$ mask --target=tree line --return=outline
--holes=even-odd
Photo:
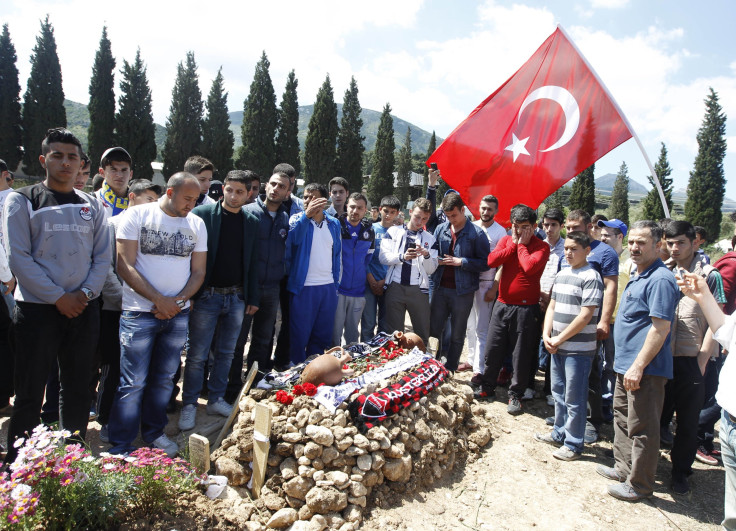
[[[412,155],[410,130],[397,158],[390,104],[386,103],[381,117],[375,149],[367,154],[365,149],[357,81],[353,77],[344,95],[340,124],[329,73],[317,94],[303,152],[299,143],[298,81],[294,69],[289,73],[279,107],[269,71],[270,65],[265,50],[256,66],[249,93],[243,104],[244,115],[241,130],[242,146],[235,152],[223,72],[220,67],[205,102],[202,97],[194,52],[190,51],[178,66],[166,124],[167,136],[161,155],[165,179],[178,171],[189,156],[199,154],[211,160],[222,177],[233,168],[250,169],[266,177],[276,163],[286,161],[293,165],[306,181],[326,183],[337,174],[346,177],[353,191],[367,190],[372,202],[377,204],[383,196],[395,192],[405,203],[412,195],[409,184],[411,171],[424,172],[426,182],[425,153]],[[26,175],[43,175],[39,162],[40,142],[49,127],[67,126],[61,68],[52,25],[48,16],[43,21],[31,58],[31,71],[21,106],[16,52],[6,23],[0,38],[0,121],[0,156],[14,169],[22,162]],[[98,167],[100,154],[108,147],[120,144],[131,153],[135,177],[152,178],[153,172],[150,163],[156,159],[157,151],[147,70],[139,49],[132,64],[124,59],[120,74],[120,96],[116,102],[114,91],[116,63],[107,31],[104,26],[95,58],[89,87],[89,109],[88,149],[93,168]],[[427,158],[437,145],[434,132]],[[393,171],[398,171],[398,188],[394,190]]]

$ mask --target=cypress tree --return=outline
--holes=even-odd
[[[672,200],[673,186],[673,180],[670,176],[672,172],[667,156],[667,150],[664,143],[662,143],[659,158],[654,168],[656,176],[663,190],[668,209],[672,212],[673,204]],[[653,177],[649,174],[647,177],[652,188],[645,197],[642,202],[642,219],[649,220],[659,220],[665,218],[665,214],[657,188]]]
[[[41,154],[41,143],[48,129],[58,127],[66,127],[67,123],[64,102],[61,67],[59,62],[53,28],[47,15],[45,20],[41,23],[41,33],[36,38],[36,42],[31,59],[31,70],[24,97],[22,125],[24,150],[23,160],[24,170],[27,175],[43,176],[45,172],[38,159]]]
[[[563,188],[561,187],[556,191],[551,194],[545,201],[547,209],[556,208],[564,212],[564,205]]]
[[[573,183],[571,193],[569,199],[569,204],[570,210],[581,209],[591,215],[595,214],[595,182],[594,178],[595,164],[594,164],[581,172],[575,179]]]
[[[629,226],[629,203],[628,192],[629,180],[627,164],[623,161],[614,184],[611,199],[611,203],[609,211],[611,218],[619,219]]]
[[[201,149],[202,155],[209,159],[214,165],[221,180],[233,167],[234,135],[230,128],[231,124],[228,111],[227,102],[228,94],[224,90],[224,80],[222,74],[222,68],[220,68],[216,77],[213,81],[206,103],[207,115],[202,124],[202,142]]]
[[[699,148],[695,161],[694,168],[690,175],[687,192],[687,200],[685,206],[685,218],[693,224],[703,226],[706,230],[711,242],[720,234],[721,209],[725,192],[725,180],[723,162],[726,152],[726,116],[723,112],[716,92],[710,87],[710,93],[705,101],[706,107],[706,113],[697,135],[697,140]]]
[[[428,160],[436,149],[436,135],[433,129],[432,135],[429,142],[428,147],[426,158]],[[429,168],[425,163],[424,172],[423,193],[423,197],[426,196],[426,192],[428,184],[428,174]]]
[[[19,73],[17,67],[17,57],[15,48],[10,38],[9,27],[6,23],[0,36],[0,155],[11,170],[15,170],[20,162],[22,155],[21,147],[23,138],[22,133],[22,123],[20,97]]]
[[[409,127],[406,134],[404,144],[399,152],[397,164],[397,183],[396,194],[402,205],[405,205],[410,198],[410,189],[412,165],[411,140],[411,128]]]
[[[393,123],[390,104],[388,102],[383,110],[379,124],[374,152],[374,161],[373,172],[369,180],[368,187],[368,196],[372,204],[379,204],[382,197],[392,194],[394,190],[393,173],[395,158],[395,147]]]
[[[361,116],[362,109],[358,99],[358,87],[354,77],[352,77],[349,89],[345,92],[338,138],[337,155],[337,173],[345,178],[350,185],[350,191],[361,191],[363,186],[363,174],[362,170],[363,154],[365,150],[364,143],[365,137],[360,134],[363,123]]]
[[[91,167],[94,173],[99,166],[101,156],[105,149],[113,146],[115,107],[114,82],[114,71],[116,63],[111,51],[111,43],[108,38],[106,26],[103,26],[102,34],[97,52],[96,52],[89,89],[90,98],[88,107],[90,118],[90,123],[88,131],[88,155],[91,160]]]
[[[305,145],[305,178],[307,182],[320,182],[326,185],[335,174],[336,144],[338,135],[337,106],[334,101],[334,97],[329,75],[328,74],[316,97],[313,114],[310,120]]]
[[[193,52],[189,51],[186,57],[186,66],[180,62],[177,69],[177,76],[172,95],[169,116],[166,123],[167,137],[162,153],[164,165],[163,174],[166,179],[175,173],[181,171],[187,158],[200,152],[202,137],[202,127],[203,105],[201,92],[198,83],[197,67]]]
[[[153,179],[153,173],[151,162],[155,160],[157,155],[157,148],[155,140],[155,129],[152,112],[152,99],[147,77],[147,70],[141,59],[140,49],[138,49],[133,65],[124,60],[120,85],[121,94],[118,103],[118,112],[115,118],[115,127],[114,144],[124,147],[131,154],[133,174],[135,178]]]
[[[270,63],[264,51],[260,60],[256,66],[253,80],[251,84],[249,96],[245,99],[243,121],[241,129],[242,143],[236,166],[243,170],[248,169],[254,171],[265,178],[270,177],[272,169],[276,163],[275,139],[278,123],[276,103],[276,97],[269,72]]]
[[[292,165],[295,169],[298,175],[301,171],[300,148],[298,136],[299,130],[299,114],[297,92],[298,81],[296,77],[293,69],[288,76],[280,107],[278,126],[278,136],[276,142],[276,162],[286,162]]]

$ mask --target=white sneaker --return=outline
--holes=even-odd
[[[224,399],[220,398],[216,403],[208,404],[206,410],[209,415],[213,415],[217,414],[228,418],[232,411],[232,406],[225,401]]]
[[[522,400],[526,401],[534,399],[534,397],[535,393],[533,389],[529,388],[527,388],[524,393],[520,400]]]
[[[178,426],[180,430],[185,431],[191,430],[195,427],[196,411],[196,404],[187,404],[182,408],[178,422]]]
[[[160,436],[152,442],[152,446],[156,448],[161,449],[165,451],[168,457],[172,458],[175,457],[179,450],[179,448],[176,442],[170,440],[165,433]]]

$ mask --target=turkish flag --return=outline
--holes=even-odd
[[[430,157],[427,163],[436,162],[445,182],[457,191],[477,218],[480,199],[491,193],[499,199],[498,223],[508,226],[510,208],[520,203],[535,209],[552,193],[614,148],[633,136],[626,120],[592,69],[563,31],[559,27],[517,72],[483,102],[455,129]]]

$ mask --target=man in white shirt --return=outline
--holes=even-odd
[[[467,340],[468,348],[468,362],[460,364],[458,371],[472,368],[476,382],[480,384],[480,376],[484,372],[485,364],[484,354],[487,333],[491,314],[497,293],[498,286],[495,280],[497,268],[493,268],[479,274],[479,288],[475,293],[474,302],[468,322]],[[492,195],[488,195],[482,198],[479,208],[480,219],[474,222],[479,227],[484,230],[488,238],[491,253],[500,239],[507,235],[506,230],[493,219],[498,210],[498,199]]]
[[[166,437],[164,429],[168,421],[166,410],[174,384],[172,379],[179,365],[181,353],[186,341],[189,315],[189,300],[201,286],[206,272],[207,234],[203,220],[191,213],[200,194],[200,184],[194,175],[182,172],[170,177],[166,193],[159,202],[138,206],[127,213],[117,230],[118,273],[123,280],[123,310],[120,321],[121,369],[120,384],[116,393],[108,425],[112,453],[129,453],[140,429],[143,440],[173,456],[178,452],[178,445]]]

